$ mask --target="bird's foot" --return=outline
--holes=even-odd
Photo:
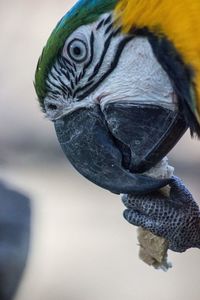
[[[173,177],[170,185],[171,189],[169,197],[165,196],[161,191],[143,194],[135,194],[124,195],[122,199],[127,208],[124,213],[125,219],[130,223],[137,226],[140,226],[158,236],[165,238],[169,244],[169,249],[176,252],[183,252],[190,248],[195,247],[200,248],[200,211],[190,192],[186,188],[182,181],[178,177]]]

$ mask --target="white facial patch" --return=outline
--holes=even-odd
[[[153,52],[150,44],[147,38],[140,37],[136,37],[127,44],[122,53],[117,66],[101,85],[96,89],[92,95],[92,98],[101,97],[102,94],[102,99],[101,103],[102,109],[105,104],[109,102],[124,101],[147,104],[156,104],[175,111],[177,104],[176,96],[169,78],[167,74],[157,60]]]
[[[120,33],[120,30],[114,27],[111,14],[104,14],[98,21],[91,24],[81,26],[69,36],[64,45],[61,56],[56,61],[48,75],[47,84],[49,91],[44,101],[47,116],[52,120],[59,118],[64,115],[78,109],[85,107],[90,107],[99,103],[102,110],[107,103],[116,102],[125,102],[160,105],[173,111],[177,109],[177,99],[171,82],[167,74],[157,60],[153,52],[151,45],[146,37],[133,37]]]

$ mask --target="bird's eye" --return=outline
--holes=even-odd
[[[82,40],[78,39],[75,39],[71,41],[68,46],[68,54],[72,60],[73,60],[78,63],[81,63],[85,61],[87,57],[88,53],[87,45]]]

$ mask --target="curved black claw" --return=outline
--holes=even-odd
[[[140,194],[124,195],[122,200],[127,208],[124,213],[125,220],[134,225],[143,227],[158,236],[164,237],[165,239],[169,241],[169,248],[174,251],[179,252],[183,252],[192,247],[200,248],[200,211],[190,192],[186,188],[180,179],[173,176],[173,180],[170,184],[171,188],[170,197],[168,198],[160,192],[156,192],[142,195]]]
[[[108,128],[105,120],[98,106],[95,108],[79,110],[56,121],[55,122],[55,127],[58,139],[64,152],[71,163],[81,174],[94,183],[112,192],[116,193],[149,192],[160,188],[168,184],[171,180],[162,180],[154,179],[150,177],[138,174],[131,173],[126,167],[123,162],[123,154],[118,147]]]

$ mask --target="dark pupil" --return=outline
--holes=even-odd
[[[81,54],[81,48],[77,46],[73,48],[73,51],[76,56],[80,56]]]

